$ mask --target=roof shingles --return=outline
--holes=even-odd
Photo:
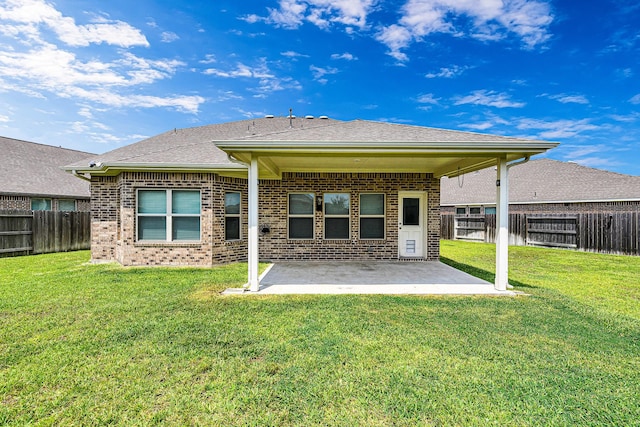
[[[549,159],[537,159],[510,169],[509,174],[509,203],[534,203],[557,202],[601,201],[640,200],[640,177],[621,174],[582,166],[575,163],[558,161]],[[445,206],[479,204],[494,204],[496,199],[495,183],[496,177],[495,168],[489,168],[454,178],[441,178],[441,204]]]

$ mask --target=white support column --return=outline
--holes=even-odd
[[[496,264],[495,289],[503,291],[507,289],[508,281],[508,253],[509,231],[508,222],[509,218],[508,211],[508,170],[506,158],[499,158],[497,167],[496,196]]]
[[[257,292],[259,289],[259,277],[258,268],[259,260],[258,237],[258,220],[259,222],[258,209],[259,204],[258,195],[258,159],[252,156],[248,173],[248,283],[250,291]]]

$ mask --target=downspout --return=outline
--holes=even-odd
[[[89,176],[89,178],[82,174],[79,174],[75,169],[70,172],[76,177],[82,179],[86,181],[91,182],[91,178]]]
[[[509,169],[512,167],[527,163],[530,159],[530,156],[526,156],[524,159],[520,160],[510,163],[507,164],[507,169]]]

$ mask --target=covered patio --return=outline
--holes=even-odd
[[[263,295],[272,294],[380,294],[403,295],[480,295],[513,296],[519,293],[509,290],[497,290],[493,284],[439,262],[367,261],[324,262],[310,261],[308,262],[279,262],[270,265],[260,278],[260,289],[253,294]],[[229,289],[224,294],[243,293],[247,288]]]
[[[248,290],[258,293],[287,293],[295,287],[298,293],[450,293],[485,294],[492,291],[497,295],[508,291],[508,170],[557,145],[553,143],[429,128],[356,120],[339,124],[292,132],[262,135],[258,133],[242,140],[215,142],[232,160],[247,167],[248,195]],[[496,275],[494,283],[478,283],[477,279],[463,276],[461,272],[438,263],[439,216],[435,220],[434,213],[439,214],[439,201],[432,198],[439,195],[439,185],[431,187],[423,183],[414,187],[385,191],[385,198],[392,192],[396,205],[389,205],[397,223],[386,224],[384,240],[398,249],[398,259],[413,257],[424,262],[413,265],[403,261],[370,264],[357,260],[340,262],[340,269],[333,263],[327,268],[317,261],[319,252],[310,252],[302,267],[289,263],[279,263],[263,276],[257,274],[260,255],[260,210],[264,203],[260,198],[260,188],[281,180],[287,174],[311,174],[316,173],[353,174],[429,174],[432,180],[445,176],[456,177],[491,166],[496,167]],[[315,214],[312,208],[308,211],[312,231],[304,235],[297,247],[314,246],[315,240],[326,241],[331,239],[313,231]],[[347,188],[321,189],[308,193],[314,200],[321,194],[346,192],[350,196],[357,183]],[[320,195],[317,200],[317,211],[326,212],[326,203]],[[350,236],[350,228],[341,239],[359,242],[358,235]],[[288,243],[300,238],[288,234]],[[352,214],[348,206],[345,216],[350,219]],[[313,188],[313,183],[307,182],[305,189]],[[272,195],[274,191],[263,191],[263,195]],[[405,216],[405,208],[414,214]],[[367,190],[367,186],[360,186],[361,192]]]

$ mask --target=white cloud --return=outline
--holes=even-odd
[[[532,49],[543,44],[550,38],[548,28],[553,19],[547,2],[532,0],[410,0],[401,8],[402,16],[398,23],[382,28],[378,35],[377,39],[389,47],[389,55],[399,60],[409,59],[401,51],[414,42],[418,42],[435,33],[443,33],[458,37],[466,36],[485,41],[493,41],[505,39],[508,34],[514,34],[520,39],[525,49]]]
[[[251,66],[241,63],[237,63],[234,69],[210,68],[202,72],[204,74],[224,78],[233,78],[258,79],[258,86],[254,88],[248,88],[248,90],[253,91],[259,94],[254,96],[263,98],[265,94],[287,89],[294,89],[299,90],[301,87],[298,82],[288,77],[282,78],[273,74],[269,69],[265,58],[261,58],[256,66]]]
[[[358,58],[351,54],[352,53],[344,52],[346,53],[338,54],[333,54],[331,55],[331,59],[337,60],[339,59],[343,59],[349,61],[357,60]]]
[[[588,119],[576,120],[568,120],[546,121],[535,119],[523,119],[518,122],[516,128],[523,130],[538,130],[538,137],[545,139],[557,139],[570,138],[587,131],[600,130],[599,126],[591,124]]]
[[[147,40],[139,30],[122,21],[111,21],[102,16],[92,15],[91,24],[78,25],[73,18],[63,16],[52,4],[42,0],[9,0],[0,5],[0,32],[16,41],[13,46],[0,45],[0,81],[5,91],[13,91],[39,98],[54,96],[73,99],[81,105],[80,114],[88,117],[91,113],[88,102],[114,107],[168,107],[191,113],[196,113],[204,98],[196,96],[179,96],[159,97],[133,93],[135,86],[152,84],[160,80],[171,78],[184,63],[174,59],[148,59],[137,56],[125,50],[118,49],[108,53],[116,58],[103,62],[99,56],[84,57],[85,50],[73,48],[94,44],[106,44],[118,47],[149,46]],[[65,49],[58,46],[66,44]]]
[[[205,59],[198,61],[203,64],[207,64],[216,63],[217,61],[214,54],[206,54],[205,57]]]
[[[488,121],[484,122],[483,122],[471,124],[464,124],[462,125],[463,127],[479,131],[483,131],[491,128],[494,127],[494,123]]]
[[[340,71],[338,69],[331,67],[323,68],[312,65],[309,68],[312,73],[315,80],[320,80],[326,75],[331,75],[336,74]],[[325,82],[326,84],[326,79]]]
[[[284,51],[286,52],[281,52],[281,55],[290,58],[297,58],[301,57],[308,58],[309,56],[310,55],[303,54],[293,51]]]
[[[498,93],[494,91],[478,90],[467,96],[455,98],[455,105],[464,105],[468,104],[475,105],[481,105],[499,108],[523,108],[526,104],[522,102],[517,102],[511,101],[509,95],[505,93]]]
[[[355,27],[363,30],[367,25],[367,18],[377,0],[279,0],[277,8],[267,8],[269,13],[267,17],[263,17],[253,14],[242,17],[244,21],[251,23],[262,21],[281,27],[295,30],[306,21],[321,28],[327,28],[335,24],[340,24],[347,27],[345,31],[349,32]]]
[[[556,94],[558,95],[553,95],[547,96],[551,99],[559,101],[557,102],[566,103],[589,104],[588,99],[583,95],[574,95],[560,94]]]
[[[447,67],[440,68],[439,72],[433,73],[429,73],[424,76],[429,79],[436,78],[452,78],[460,75],[470,68],[466,66],[462,67],[455,65],[452,66],[447,68]]]
[[[1,115],[0,113],[0,122],[5,122],[3,123],[10,122],[11,120],[8,116],[4,115]]]
[[[640,94],[636,94],[636,95],[629,99],[629,103],[630,102],[633,104],[640,104]]]
[[[421,95],[417,98],[417,102],[421,104],[431,104],[435,105],[439,103],[432,93],[428,93],[430,94],[425,94]]]
[[[612,169],[621,165],[619,161],[614,160],[610,158],[596,157],[590,157],[588,158],[574,159],[575,162],[583,166],[594,168],[607,169]]]
[[[0,20],[9,21],[16,25],[18,30],[30,38],[39,33],[38,28],[43,25],[56,34],[59,40],[71,46],[85,46],[102,43],[124,47],[139,46],[150,46],[142,32],[125,22],[110,20],[100,17],[94,18],[90,24],[78,25],[73,18],[63,16],[52,4],[42,0],[7,0],[4,5],[0,6]]]
[[[177,34],[173,32],[166,31],[161,33],[161,41],[165,43],[170,43],[179,39],[181,38],[177,35]]]
[[[241,77],[248,78],[267,79],[276,78],[269,70],[266,64],[266,61],[263,57],[258,65],[254,67],[248,66],[242,63],[237,63],[235,69],[225,70],[214,68],[210,68],[202,72],[207,75],[212,75],[225,78],[239,78]]]
[[[239,18],[239,19],[251,24],[264,20],[265,19],[255,14],[249,14],[251,15],[246,15]]]

